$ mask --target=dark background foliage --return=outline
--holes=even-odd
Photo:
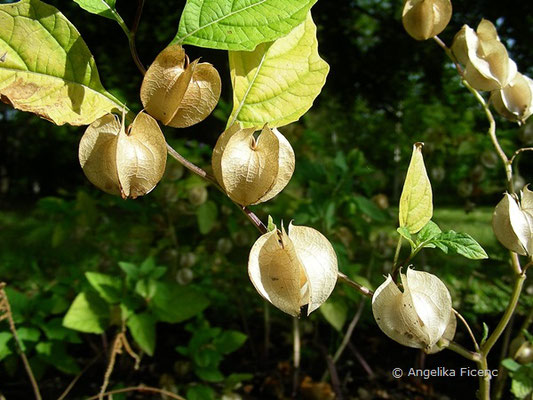
[[[252,373],[235,391],[246,398],[285,398],[292,394],[291,347],[291,321],[287,316],[269,307],[270,334],[265,332],[265,306],[247,279],[246,265],[249,249],[258,235],[231,202],[169,159],[167,174],[154,192],[141,199],[124,201],[99,192],[85,178],[78,164],[77,147],[84,127],[57,126],[0,104],[0,279],[9,283],[19,326],[40,334],[27,345],[48,399],[57,397],[75,373],[101,352],[116,332],[111,328],[103,335],[64,333],[58,358],[46,360],[35,348],[47,336],[46,325],[57,323],[74,297],[86,285],[85,271],[99,271],[124,279],[119,261],[141,264],[149,255],[168,268],[162,279],[202,291],[211,305],[187,324],[158,323],[155,357],[144,357],[139,371],[133,371],[132,362],[122,356],[112,378],[116,385],[144,383],[184,391],[200,384],[219,394],[228,388],[193,374],[198,360],[173,348],[188,346],[195,332],[208,332],[213,327],[243,332],[249,338],[241,349],[225,355],[220,367],[223,373]],[[342,271],[353,277],[368,279],[375,288],[390,268],[395,244],[396,206],[414,141],[425,141],[424,155],[434,190],[435,218],[442,227],[470,233],[487,249],[491,260],[470,263],[457,256],[445,257],[427,250],[415,263],[439,275],[451,289],[454,305],[470,320],[479,336],[483,321],[494,326],[510,292],[504,252],[490,232],[490,213],[504,189],[504,176],[486,132],[487,123],[481,110],[461,84],[452,65],[434,42],[416,42],[405,33],[401,24],[401,2],[372,0],[346,1],[319,0],[312,12],[318,26],[319,50],[331,67],[327,82],[313,108],[302,120],[282,129],[296,151],[297,163],[295,174],[287,189],[274,200],[253,209],[265,221],[268,216],[318,228],[334,243]],[[455,398],[473,398],[476,379],[391,380],[390,369],[417,365],[462,367],[469,365],[448,351],[424,360],[415,350],[397,346],[374,326],[368,301],[349,348],[337,365],[341,391],[348,398],[438,398],[439,392]],[[71,1],[48,1],[60,9],[78,29],[94,55],[104,86],[137,111],[141,108],[138,94],[142,77],[132,61],[123,31],[112,21],[86,13]],[[448,44],[464,22],[475,28],[482,16],[496,23],[501,37],[522,73],[533,73],[533,9],[521,1],[456,2],[451,24],[440,37]],[[221,102],[211,117],[188,130],[164,130],[168,141],[196,164],[209,169],[211,149],[225,125],[232,101],[226,52],[190,47],[186,49],[191,59],[200,58],[215,65],[224,81]],[[146,1],[136,41],[141,59],[147,66],[174,36],[184,2]],[[301,320],[303,347],[301,377],[317,382],[326,368],[325,354],[333,353],[343,337],[324,319],[325,312]],[[0,375],[13,378],[0,380],[0,391],[9,399],[29,397],[27,380],[14,354],[3,358]],[[533,145],[533,126],[521,127],[498,119],[500,141],[509,154],[519,147]],[[332,299],[346,329],[362,298],[340,284]],[[72,393],[80,398],[96,392],[102,378],[104,359],[101,354]],[[532,172],[528,154],[518,160],[519,187],[531,180]],[[135,2],[118,0],[117,8],[128,24],[134,16]],[[521,321],[532,297],[529,286],[517,320]],[[463,329],[459,328],[458,342],[469,343]],[[310,396],[302,385],[298,397],[319,398]],[[59,368],[53,363],[61,358],[66,364]],[[372,368],[373,379],[360,357]],[[312,393],[319,393],[320,387],[310,385]]]

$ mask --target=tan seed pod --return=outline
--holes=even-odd
[[[221,90],[221,80],[217,71],[210,63],[200,63],[197,59],[190,64],[184,50],[180,45],[171,45],[164,49],[156,58],[147,71],[143,80],[140,93],[142,103],[148,113],[166,125],[179,128],[189,127],[203,120],[211,113],[218,102]]]
[[[502,89],[512,81],[517,72],[516,64],[509,57],[506,49],[498,37],[496,29],[490,21],[483,19],[478,26],[476,31],[466,25],[457,33],[453,41],[452,47],[452,51],[456,58],[465,68],[465,79],[474,89],[484,91],[489,91]]]
[[[490,98],[491,102],[498,113],[510,121],[518,122],[521,124],[525,123],[526,119],[533,113],[533,82],[530,78],[519,73],[517,73],[512,81],[507,86],[500,90],[493,91]]]
[[[267,300],[282,311],[294,316],[299,316],[301,307],[308,304],[308,315],[325,302],[333,290],[336,283],[338,272],[337,257],[331,244],[322,234],[313,228],[289,224],[288,233],[282,227],[281,231],[275,229],[261,236],[252,247],[249,258],[248,269],[250,280],[258,292]]]
[[[452,5],[450,0],[405,0],[402,16],[402,22],[405,29],[410,36],[417,40],[426,40],[435,36],[442,32],[448,24],[452,15]]]
[[[86,176],[93,184],[107,193],[120,195],[124,198],[135,198],[151,191],[161,179],[165,169],[167,155],[165,139],[156,121],[146,113],[141,112],[136,117],[132,124],[126,129],[123,121],[119,122],[116,116],[108,114],[96,121],[88,127],[80,142],[79,149],[79,158],[81,166]]]
[[[494,211],[492,221],[492,225],[495,235],[502,245],[512,251],[522,255],[533,255],[533,193],[527,186],[523,188],[520,205],[512,196],[507,193],[504,194],[504,198],[499,202]]]
[[[456,324],[450,321],[453,315],[451,297],[448,290],[442,281],[436,276],[426,272],[416,271],[408,268],[406,274],[400,274],[403,292],[398,287],[389,274],[386,280],[375,292],[372,299],[372,308],[375,319],[381,330],[392,339],[405,346],[424,349],[427,353],[435,352],[439,350],[435,345],[446,334],[448,340],[454,336]]]
[[[265,126],[256,141],[254,137],[255,128],[240,129],[240,125],[236,123],[226,130],[219,138],[213,151],[212,162],[213,171],[217,180],[232,200],[244,206],[261,203],[269,200],[278,194],[288,183],[293,173],[295,165],[294,151],[285,137],[276,129],[271,129]]]

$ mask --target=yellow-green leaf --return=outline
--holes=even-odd
[[[78,31],[57,9],[38,0],[22,0],[16,3],[0,5],[0,55],[3,61],[0,62],[0,99],[20,110],[32,112],[56,124],[87,125],[111,111],[122,109],[122,104],[104,89],[100,81],[94,59]]]
[[[273,42],[260,44],[253,52],[235,51],[229,51],[229,58],[232,83],[234,92],[233,99],[234,103],[228,126],[232,125],[235,121],[239,121],[243,127],[262,126],[267,123],[271,128],[283,126],[299,119],[312,105],[314,100],[320,92],[329,71],[329,65],[318,55],[318,44],[316,36],[316,27],[309,12],[306,21],[294,28],[288,35]]]
[[[404,184],[400,200],[399,211],[399,221],[400,227],[407,227],[410,233],[416,233],[430,221],[433,215],[432,192],[431,186],[424,163],[422,153],[423,143],[415,143],[411,159]]]

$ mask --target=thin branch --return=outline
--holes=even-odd
[[[469,325],[462,315],[459,312],[452,308],[453,313],[461,320],[468,332],[473,342],[476,352],[480,351],[479,345]]]
[[[368,288],[354,281],[349,278],[343,273],[339,271],[338,274],[338,278],[337,276],[338,281],[342,282],[352,287],[358,291],[361,294],[367,297],[372,297],[374,292]]]
[[[42,398],[40,392],[39,387],[35,378],[29,362],[24,352],[22,343],[18,335],[12,315],[10,304],[5,289],[6,283],[0,281],[0,311],[4,311],[4,318],[8,320],[9,327],[14,339],[17,351],[19,355],[22,360],[25,369],[31,384],[34,394],[36,400],[41,400]]]
[[[70,383],[66,388],[64,391],[57,400],[64,400],[69,393],[77,382],[86,371],[100,358],[101,354],[99,354],[91,360],[76,376]]]
[[[167,396],[174,399],[179,400],[186,400],[186,399],[176,394],[170,392],[166,390],[153,387],[143,386],[136,386],[134,387],[130,387],[118,389],[103,393],[103,396],[109,396],[115,394],[130,392],[135,391],[142,393],[156,393]],[[85,400],[98,400],[100,395],[96,395],[88,398]]]
[[[459,75],[464,79],[465,74],[463,70],[455,56],[451,50],[438,36],[434,36],[433,38],[438,45],[442,48],[450,59],[454,64]]]
[[[512,164],[517,156],[521,153],[527,151],[533,151],[533,147],[528,147],[524,148],[521,148],[515,151],[515,152],[511,158],[509,162]]]
[[[295,397],[297,393],[299,384],[299,375],[301,355],[301,341],[300,332],[299,321],[297,317],[293,317],[293,368],[294,366],[293,375],[293,397]]]
[[[481,354],[476,352],[472,352],[455,342],[447,340],[448,339],[441,338],[437,343],[439,347],[448,349],[459,354],[464,357],[468,359],[477,363],[483,358]]]
[[[138,0],[138,3],[136,12],[130,33],[128,37],[130,52],[135,63],[142,75],[145,75],[146,70],[139,57],[136,46],[135,36],[137,32],[139,26],[140,20],[142,13],[144,4],[144,0]]]
[[[365,299],[362,299],[359,304],[358,308],[347,329],[340,344],[331,361],[333,365],[337,362],[347,346],[350,341],[351,337],[356,326],[361,316],[364,309]],[[325,381],[328,377],[329,371],[332,368],[328,368],[323,374],[321,381]]]

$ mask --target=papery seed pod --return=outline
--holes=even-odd
[[[240,125],[236,123],[226,130],[219,138],[213,151],[212,162],[213,171],[217,180],[232,200],[243,206],[264,202],[276,196],[288,183],[293,174],[295,163],[294,151],[285,137],[276,129],[270,129],[265,125],[256,141],[254,137],[255,128],[240,129]]]
[[[490,100],[499,114],[511,121],[518,122],[522,125],[525,121],[533,112],[533,82],[530,78],[519,73],[517,73],[511,82],[507,86],[500,90],[493,91],[491,94]]]
[[[452,51],[456,58],[465,68],[465,78],[470,85],[476,90],[487,91],[498,90],[503,88],[509,84],[515,76],[517,72],[516,64],[509,57],[506,48],[500,41],[495,27],[490,21],[483,19],[478,26],[476,32],[465,24],[454,38],[452,46]]]
[[[533,255],[533,193],[526,185],[522,192],[520,205],[512,196],[507,193],[504,194],[504,198],[498,203],[493,214],[492,223],[493,230],[500,243],[510,250],[521,255]]]
[[[442,281],[436,276],[426,272],[416,271],[408,268],[406,274],[400,274],[403,292],[398,287],[389,274],[386,280],[375,292],[372,299],[372,308],[375,319],[381,330],[392,339],[405,346],[424,349],[425,353],[432,353],[440,350],[436,344],[443,337],[449,340],[453,339],[456,325],[454,321],[455,317],[452,310],[451,297],[448,290]]]
[[[448,24],[452,15],[452,5],[450,0],[405,0],[402,16],[402,22],[405,29],[410,36],[417,40],[426,40],[435,36],[442,32]]]
[[[94,122],[88,127],[80,142],[79,149],[79,160],[85,174],[94,185],[108,193],[120,195],[124,198],[135,198],[151,191],[161,179],[165,169],[167,156],[166,141],[156,121],[146,113],[140,112],[132,123],[126,130],[123,117],[122,123],[112,114],[108,114]]]
[[[281,232],[275,229],[261,236],[255,243],[251,249],[248,266],[249,277],[256,290],[267,300],[282,311],[294,316],[299,316],[301,307],[308,304],[308,315],[326,301],[336,284],[338,271],[337,257],[331,244],[322,234],[313,228],[289,224],[288,234],[282,226]]]
[[[211,113],[218,102],[221,90],[221,80],[217,71],[210,63],[200,63],[197,59],[190,64],[184,50],[180,45],[170,45],[160,53],[146,72],[141,88],[140,95],[142,103],[148,113],[165,125],[180,128],[188,127],[202,121]]]

